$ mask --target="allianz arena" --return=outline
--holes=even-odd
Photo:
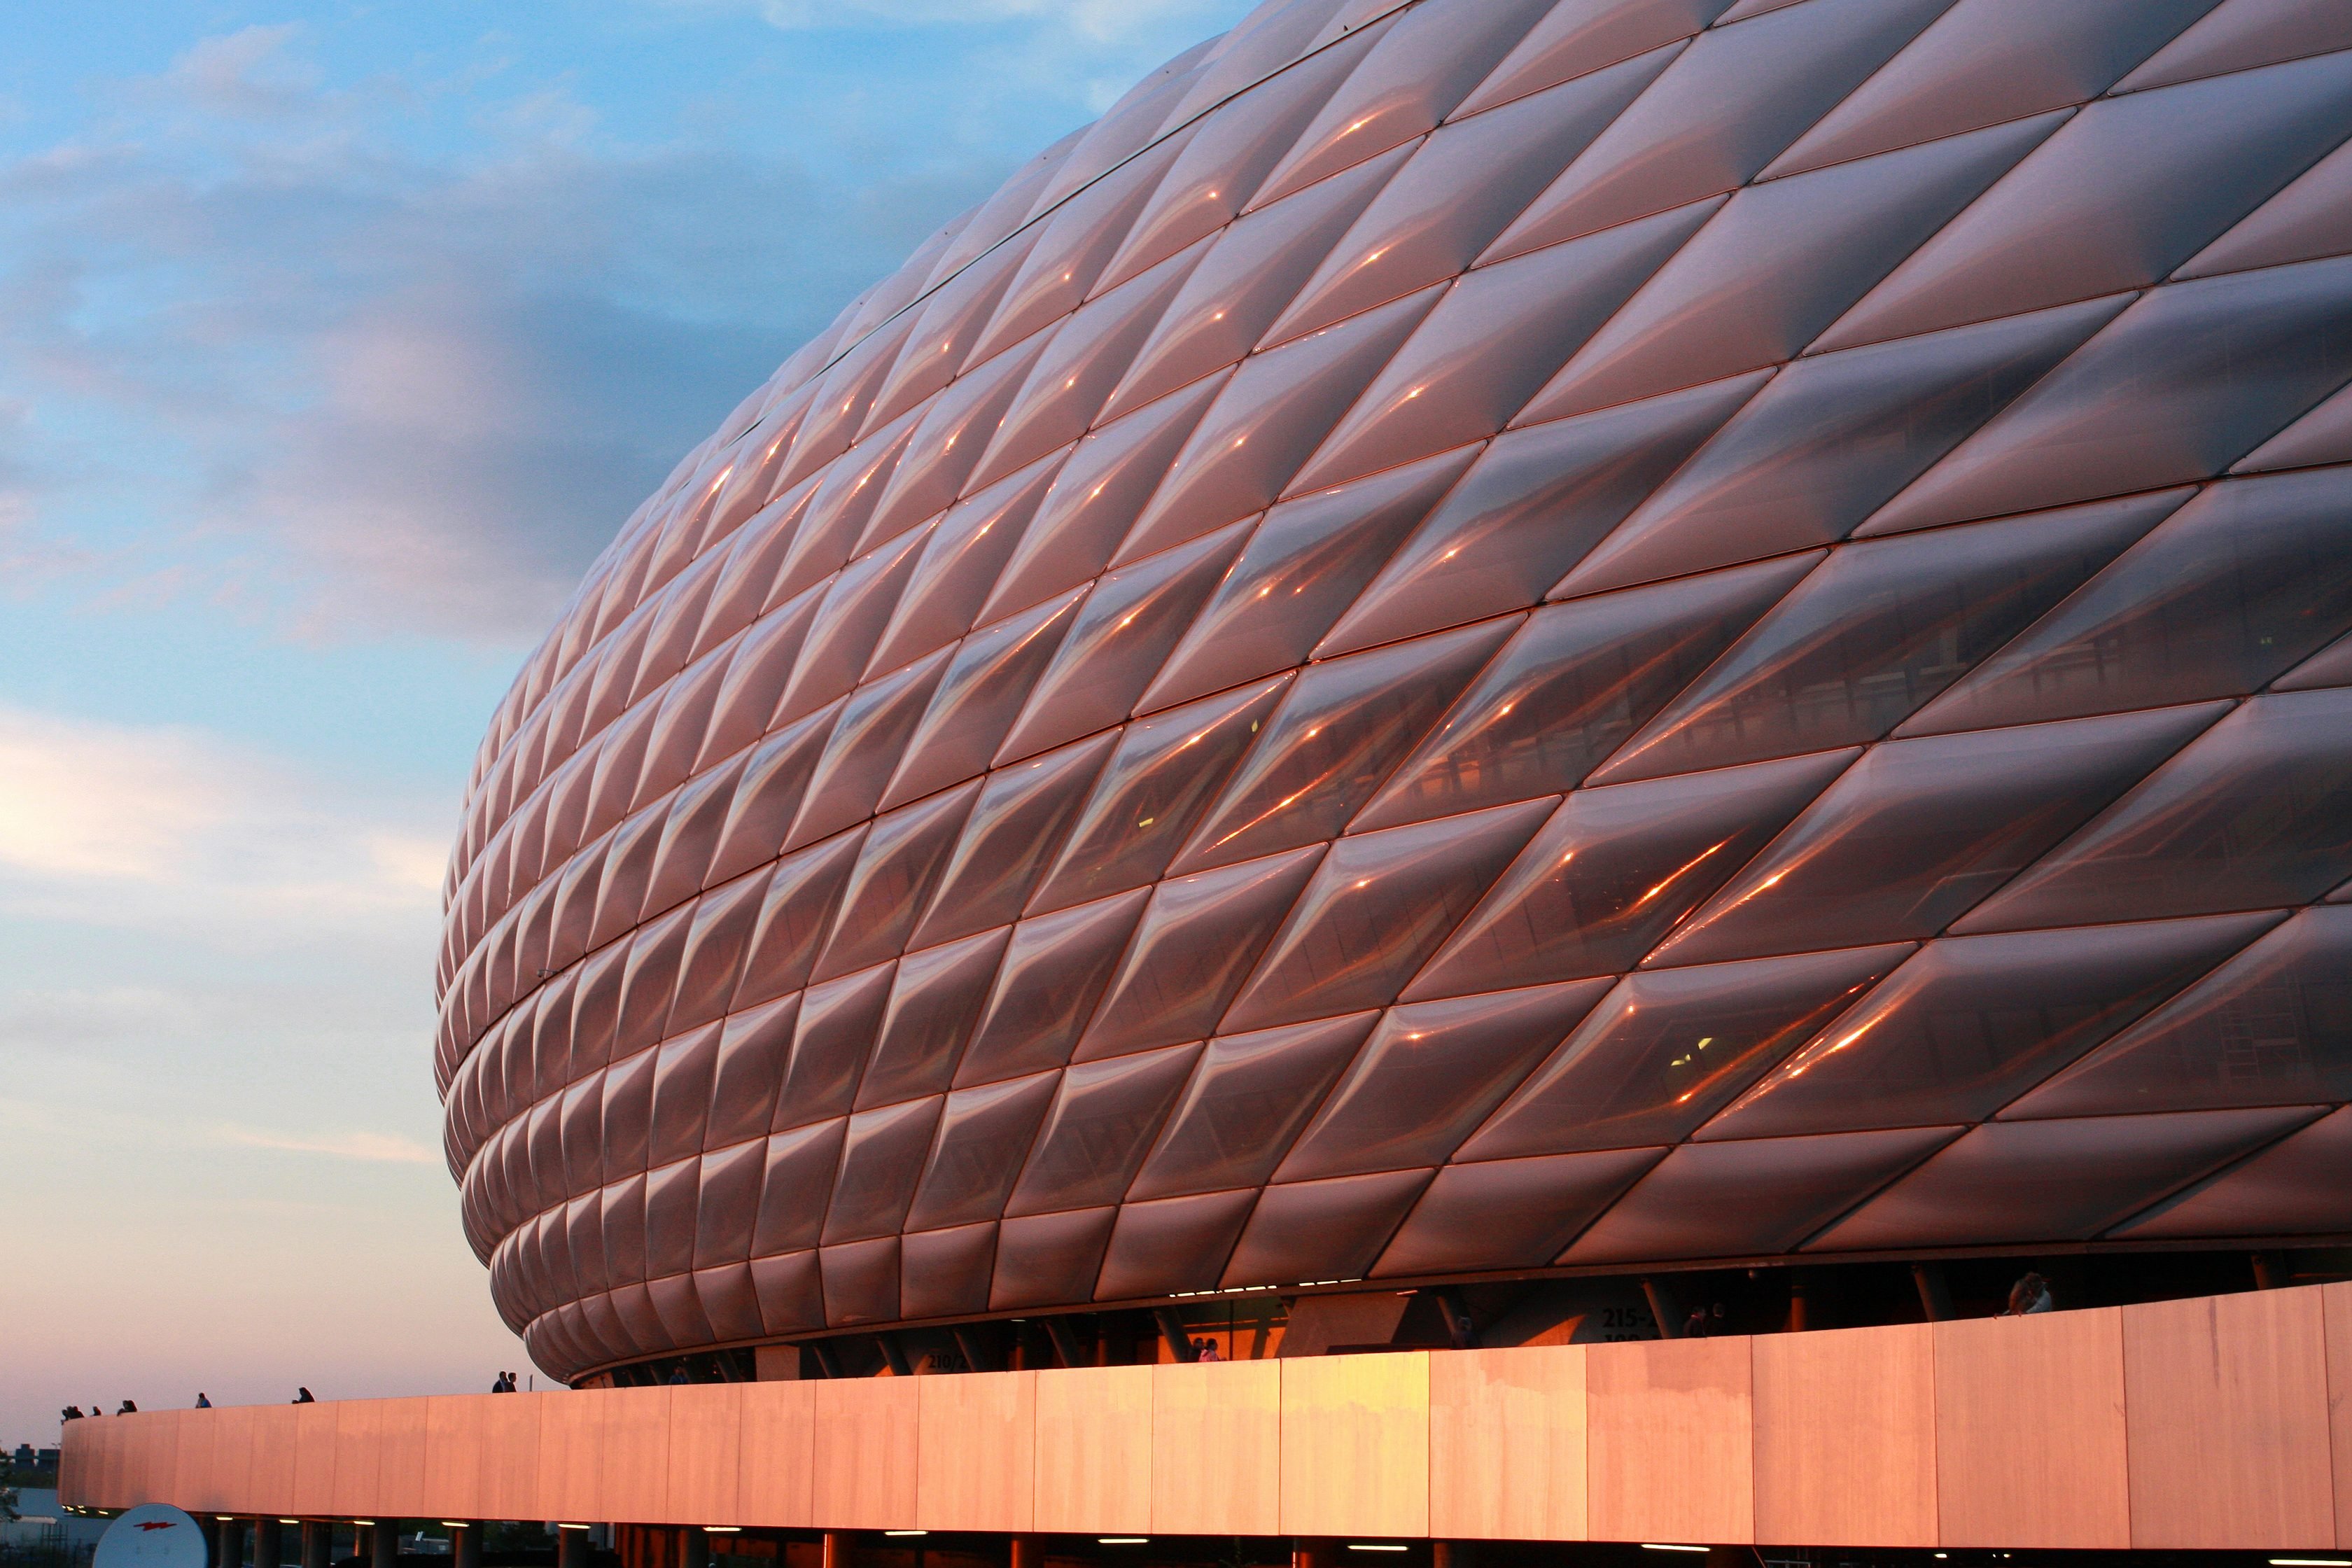
[[[1858,1303],[2021,1266],[2190,1270],[2352,1241],[2352,7],[2298,0],[1288,0],[1171,61],[935,237],[787,363],[625,525],[514,685],[482,747],[447,884],[436,1071],[467,1233],[539,1365],[563,1378],[649,1379],[677,1360],[801,1349],[828,1375],[938,1354],[1187,1354],[1192,1331],[1321,1300],[1442,1302],[1440,1342],[1515,1343],[1542,1301],[1633,1300],[1656,1333],[1690,1300],[1799,1313],[1804,1280]]]

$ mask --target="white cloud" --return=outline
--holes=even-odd
[[[762,0],[761,14],[771,25],[786,31],[881,25],[908,28],[946,24],[966,26],[1031,22],[1060,26],[1096,41],[1113,42],[1139,36],[1150,37],[1197,20],[1204,30],[1224,8],[1201,0]]]
[[[438,1152],[409,1138],[362,1131],[305,1136],[230,1126],[220,1129],[221,1141],[239,1146],[316,1155],[367,1163],[439,1164],[442,1157]]]
[[[0,913],[121,927],[167,929],[202,940],[253,941],[267,931],[310,938],[431,921],[444,849],[427,813],[410,805],[356,798],[286,763],[189,728],[115,726],[0,706]]]

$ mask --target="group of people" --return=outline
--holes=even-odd
[[[64,1407],[60,1413],[60,1422],[84,1418],[86,1414],[79,1405]],[[139,1413],[134,1400],[123,1399],[115,1415],[126,1415]],[[99,1416],[104,1414],[100,1403],[94,1401],[87,1415],[92,1416]]]
[[[517,1373],[508,1371],[499,1371],[488,1392],[494,1394],[508,1394],[518,1392]]]

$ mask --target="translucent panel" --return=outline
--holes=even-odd
[[[977,1035],[955,1074],[959,1087],[1064,1065],[1107,983],[1148,896],[1141,889],[1033,919],[1016,927]]]
[[[1979,205],[1922,247],[1823,339],[1824,347],[1842,347],[2023,311],[2158,281],[2342,140],[2352,104],[2352,61],[2338,55],[2102,100],[2084,110]]]
[[[690,924],[691,910],[679,910],[656,924],[640,930],[632,945],[624,980],[614,1050],[617,1058],[655,1045],[661,1037],[676,993],[677,973]]]
[[[1183,1089],[1202,1048],[1198,1044],[1170,1047],[1147,1053],[1075,1066],[1061,1075],[1058,1091],[1004,1210],[1008,1215],[1035,1214],[1117,1202],[1129,1186],[1180,1091]]]
[[[1140,1199],[1263,1184],[1370,1032],[1376,1016],[1369,1013],[1212,1040],[1202,1053],[1187,1089],[1130,1190],[1130,1198]]]
[[[981,786],[978,781],[877,819],[866,837],[856,868],[845,883],[832,933],[812,973],[822,980],[899,953],[959,836],[965,816]]]
[[[1124,1205],[1119,1210],[1095,1288],[1095,1300],[1105,1301],[1167,1297],[1181,1292],[1214,1289],[1226,1259],[1259,1194],[1255,1188]]]
[[[2244,474],[2352,460],[2352,396],[2342,389],[2314,407],[2231,467],[2231,472]]]
[[[971,1224],[953,1228],[914,1232],[901,1240],[899,1317],[919,1319],[985,1311],[993,1262],[997,1226],[992,1221]]]
[[[740,1262],[698,1270],[692,1279],[698,1305],[711,1326],[713,1336],[720,1342],[755,1338],[766,1332],[749,1267]]]
[[[1843,1011],[1914,950],[1906,943],[1627,975],[1501,1111],[1462,1147],[1462,1159],[1481,1160],[1679,1142]]]
[[[929,405],[913,431],[887,489],[877,501],[858,547],[865,549],[894,538],[955,502],[995,436],[1000,423],[1043,349],[1043,342],[1007,353],[960,378]],[[1031,456],[1041,457],[1061,443],[1053,441]]]
[[[1528,621],[1439,727],[1354,820],[1359,831],[1572,789],[1675,691],[1679,691],[1822,558],[1808,554],[1545,607]]]
[[[912,431],[919,413],[911,413],[867,439],[828,471],[812,500],[771,595],[781,601],[823,581],[848,563]]]
[[[1221,236],[1192,272],[1107,406],[1108,415],[1118,416],[1244,359],[1334,244],[1409,154],[1401,148],[1244,218]]]
[[[1076,446],[1038,508],[1036,519],[1011,553],[980,616],[983,623],[1024,609],[1083,584],[1100,573],[1220,387],[1211,381],[1095,431]]]
[[[2084,349],[2006,410],[1873,519],[1866,531],[1888,532],[2215,476],[2352,376],[2352,259],[2338,259],[2173,285],[2147,294]]]
[[[679,1159],[703,1149],[718,1059],[720,1031],[715,1023],[665,1043],[656,1055],[648,1143],[648,1158],[658,1164]]]
[[[968,1224],[996,1217],[1004,1209],[1006,1198],[1056,1089],[1059,1073],[1048,1071],[1016,1079],[959,1090],[948,1097],[939,1132],[906,1224],[910,1230]]]
[[[1155,880],[1272,709],[1287,680],[1275,680],[1140,721],[1129,727],[1046,880],[1031,901],[1033,911],[1047,910]]]
[[[1024,260],[1038,231],[1034,230],[985,255],[940,289],[924,306],[875,404],[870,418],[878,425],[897,418],[945,387],[967,362],[1006,286]]]
[[[1652,963],[1697,963],[1937,933],[2146,776],[2216,720],[2218,705],[2197,706],[1891,743],[1875,748],[1842,776],[1804,816],[1659,946]],[[2108,919],[2152,912],[2110,903]]]
[[[2008,1108],[2006,1118],[2090,1115],[2352,1100],[2352,908],[2305,909],[2101,1049]]]
[[[1455,118],[1466,117],[1698,33],[1723,11],[1729,0],[1559,0],[1457,110]]]
[[[1269,1187],[1262,1196],[1220,1279],[1223,1288],[1356,1279],[1365,1275],[1431,1177],[1428,1171],[1401,1171]]]
[[[890,999],[857,1089],[856,1107],[860,1110],[946,1090],[959,1053],[986,1003],[1009,932],[998,930],[906,955],[898,964]]]
[[[1074,310],[1087,296],[1126,237],[1153,189],[1183,148],[1187,138],[1181,134],[1160,143],[1073,197],[1047,222],[1022,269],[1011,283],[974,356],[982,362]]]
[[[696,1268],[747,1259],[754,1232],[765,1163],[764,1144],[755,1142],[701,1157],[696,1215],[685,1232]]]
[[[1276,1173],[1279,1181],[1298,1181],[1355,1173],[1441,1165],[1610,987],[1607,979],[1595,979],[1396,1008],[1386,1014],[1347,1075]]]
[[[1389,557],[1406,532],[1418,524],[1468,465],[1475,451],[1465,449],[1279,505],[1267,513],[1216,593],[1140,700],[1145,712],[1299,665]]]
[[[1415,1276],[1508,1268],[1542,1268],[1660,1155],[1659,1149],[1630,1149],[1453,1165],[1439,1171],[1370,1274],[1374,1278]]]
[[[1994,0],[1959,0],[1889,64],[1832,110],[1767,170],[1768,178],[1884,152],[2094,100],[2212,6],[2215,0],[2158,0],[2145,5],[2084,0],[2021,8]]]
[[[1613,529],[1743,403],[1763,378],[1753,377],[1576,419],[1505,434],[1494,443],[1318,649],[1325,657],[1535,605],[1568,568]]]
[[[1187,94],[1203,59],[1215,51],[1219,39],[1203,39],[1149,73],[1119,97],[1084,134],[1040,192],[1032,216],[1044,216],[1077,192],[1112,172],[1153,142],[1164,125],[1182,125],[1182,120],[1171,120],[1171,112]]]
[[[764,1174],[751,1256],[761,1257],[814,1246],[824,1224],[846,1122],[837,1119],[772,1136],[764,1144]]]
[[[2109,1234],[2132,1240],[2339,1233],[2352,1227],[2352,1190],[2340,1178],[2352,1156],[2352,1108],[2337,1110],[2210,1179],[2117,1227]]]
[[[1886,273],[2056,129],[2065,115],[2048,114],[1742,190],[1564,368],[1536,405],[1554,417],[1624,402],[1790,360]]]
[[[1432,289],[1249,359],[1234,373],[1177,458],[1115,560],[1123,563],[1209,531],[1264,509],[1279,496],[1305,459],[1326,437],[1435,300]]]
[[[1005,1219],[1001,1226],[995,1268],[989,1301],[990,1310],[1000,1311],[1031,1306],[1082,1303],[1091,1299],[1117,1210],[1103,1208]]]
[[[2116,298],[1850,353],[1799,361],[1780,373],[1710,443],[1553,589],[1554,598],[1595,592],[1835,542],[2036,382],[2125,307]]]
[[[814,769],[785,847],[793,849],[831,836],[871,816],[950,660],[950,651],[943,648],[899,672],[857,689],[842,703],[841,714]]]
[[[880,634],[888,622],[920,552],[923,538],[912,535],[891,542],[849,566],[826,593],[778,710],[780,721],[790,721],[846,693],[858,682]]]
[[[1016,168],[1006,183],[975,210],[971,218],[942,253],[932,276],[937,279],[951,279],[960,270],[1025,226],[1038,195],[1089,128],[1083,124]]]
[[[807,1250],[779,1257],[755,1257],[750,1267],[764,1331],[773,1335],[824,1327],[823,1302],[815,1251]]]
[[[608,948],[587,961],[576,987],[570,1058],[572,1074],[578,1077],[609,1060],[618,1017],[619,994],[629,949],[627,942]]]
[[[738,643],[714,703],[711,731],[703,755],[712,762],[760,739],[772,726],[804,637],[824,595],[813,587],[790,604],[758,621]]]
[[[715,647],[731,635],[784,606],[781,602],[772,603],[772,594],[807,503],[818,483],[813,479],[770,505],[747,524],[730,549],[709,604],[698,642]],[[781,691],[790,658],[776,668],[769,705]],[[730,707],[723,698],[718,710],[723,717]],[[803,608],[814,609],[814,598],[809,598]]]
[[[2197,498],[2100,576],[1908,722],[1906,732],[1970,729],[2255,691],[2352,626],[2352,475],[2330,470],[2217,485]]]
[[[1551,0],[1431,0],[1399,17],[1305,131],[1289,154],[1274,170],[1255,205],[1262,205],[1422,134],[1438,124],[1513,49]]]
[[[1279,342],[1464,271],[1529,201],[1663,69],[1675,51],[1668,47],[1521,100],[1505,108],[1443,127],[1427,138],[1332,251],[1268,335]]]
[[[973,476],[975,483],[987,484],[1086,435],[1205,246],[1170,258],[1150,271],[1087,303],[1053,335],[1004,413],[1002,426]]]
[[[802,423],[779,479],[779,488],[794,485],[847,449],[863,425],[875,397],[898,353],[913,323],[911,319],[867,338],[842,354],[819,382],[808,413]]]
[[[975,624],[992,584],[1033,519],[1060,466],[1060,458],[1049,458],[982,490],[948,511],[929,532],[895,611],[866,668],[869,675],[888,671],[956,640]]]
[[[797,990],[806,980],[824,935],[830,928],[836,901],[861,849],[865,835],[862,829],[805,850],[780,861],[771,880],[744,963],[742,976],[732,1006],[740,1010]]]
[[[1556,370],[1717,206],[1712,198],[1529,256],[1471,272],[1454,282],[1300,475],[1298,489],[1334,483],[1407,459],[1490,437],[1509,424]]]
[[[1293,916],[1226,1017],[1225,1027],[1246,1030],[1390,1002],[1504,869],[1552,808],[1547,799],[1342,839],[1328,851]]]
[[[1654,85],[1591,145],[1496,243],[1492,258],[1515,255],[1741,185],[1930,22],[1949,0],[1813,0],[1748,21],[1705,32],[1676,58]]]
[[[1927,1128],[1682,1146],[1673,1151],[1560,1256],[1559,1262],[1574,1265],[1646,1262],[1653,1260],[1763,1256],[1789,1251],[1830,1221],[1952,1139],[1953,1128]]]
[[[1810,1250],[1841,1251],[2021,1240],[2085,1239],[2158,1199],[2314,1118],[2312,1110],[2294,1108],[1993,1124],[1977,1128],[1904,1181],[1818,1238]]]
[[[2153,779],[1963,921],[1960,930],[1987,931],[2116,918],[2120,912],[2137,918],[2294,904],[2314,900],[2340,880],[2352,851],[2352,693],[2342,689],[2258,698],[2221,721]]]
[[[1124,721],[1217,584],[1244,542],[1248,527],[1238,524],[1106,574],[1094,585],[1046,672],[1039,679],[1021,716],[996,754],[1001,766]]]
[[[646,1261],[645,1198],[647,1177],[637,1173],[605,1187],[601,1194],[602,1251],[607,1280],[614,1284],[636,1283],[645,1279]]]
[[[899,1315],[898,1293],[900,1238],[895,1235],[824,1248],[818,1255],[826,1324],[836,1327],[894,1320]]]
[[[880,804],[885,810],[983,773],[1077,616],[1086,591],[1074,591],[970,636],[957,649],[919,723],[914,729]]]
[[[934,897],[911,942],[921,947],[1018,918],[1040,874],[1055,854],[1118,737],[1107,733],[996,773],[986,780]]]
[[[781,1130],[845,1114],[851,1108],[854,1091],[882,1021],[895,973],[895,964],[887,963],[814,986],[802,995],[790,1063],[776,1106],[772,1125]]]
[[[1323,850],[1318,846],[1216,870],[1170,879],[1157,886],[1114,983],[1081,1041],[1076,1056],[1081,1061],[1208,1036],[1310,876]]]
[[[1221,107],[1201,125],[1173,164],[1104,277],[1119,283],[1225,227],[1256,192],[1264,178],[1383,29],[1376,26],[1318,52],[1285,73],[1279,84],[1249,92]]]
[[[2225,0],[2223,4],[2128,77],[2121,84],[2127,90],[2252,68],[2313,54],[2352,47],[2352,20],[2340,8],[2313,0]]]
[[[1837,777],[1853,753],[1833,752],[1646,784],[1579,792],[1569,796],[1486,898],[1405,993],[1408,999],[1465,994],[1536,982],[1616,973],[1630,968],[1673,926],[1713,892]]]
[[[705,885],[746,759],[739,759],[734,763],[717,769],[680,789],[666,823],[649,875],[646,907],[647,913],[668,910],[695,896]],[[543,944],[534,950],[526,938],[524,951],[533,962],[545,954]],[[528,929],[532,912],[543,914],[547,907],[543,900],[527,916],[522,929]]]
[[[826,1244],[897,1232],[902,1225],[941,1112],[944,1097],[936,1097],[863,1112],[850,1118],[824,1234]]]
[[[2352,635],[2342,637],[2273,682],[2273,689],[2298,690],[2352,684]]]
[[[720,1149],[769,1132],[787,1074],[799,1006],[798,996],[790,996],[737,1014],[725,1020],[718,1048],[704,1148]]]
[[[648,741],[646,771],[638,787],[646,797],[669,790],[702,770],[696,766],[709,732],[717,696],[728,672],[731,649],[710,653],[674,679],[660,700],[658,714]],[[537,798],[529,812],[520,812],[509,823],[526,854],[532,851],[524,836],[534,836],[549,801],[543,795]]]
[[[2097,572],[2180,502],[2174,492],[1850,546],[1836,551],[1594,775],[1597,783],[1612,783],[1868,742],[1880,738]]]
[[[1313,666],[1301,674],[1213,811],[1171,868],[1181,875],[1337,836],[1364,800],[1491,658],[1516,626],[1516,617],[1503,619]]]
[[[2175,276],[2200,277],[2342,254],[2352,249],[2352,216],[2347,216],[2347,199],[2352,193],[2352,148],[2338,147],[2181,267]]]
[[[1712,1139],[1982,1119],[2211,970],[2276,922],[2274,915],[2254,914],[1948,941],[1930,944],[1863,1003],[1703,1130],[1699,1137]]]

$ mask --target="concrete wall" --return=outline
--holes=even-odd
[[[404,1399],[142,1414],[68,1424],[61,1489],[67,1501],[110,1508],[161,1500],[192,1510],[315,1517],[429,1517],[866,1529],[1630,1541],[1892,1547],[2313,1549],[2352,1544],[2352,1284],[2001,1319],[1743,1338],[922,1377]]]

